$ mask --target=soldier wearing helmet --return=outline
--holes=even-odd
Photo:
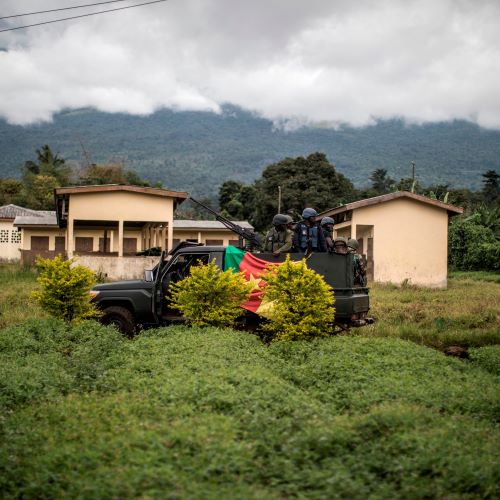
[[[296,224],[294,235],[294,247],[299,251],[307,255],[313,252],[326,252],[327,248],[322,229],[316,222],[317,212],[312,208],[305,208],[302,213],[303,220]]]
[[[288,225],[293,221],[290,216],[282,214],[276,214],[273,218],[272,225],[273,223],[273,228],[268,231],[266,237],[264,250],[268,252],[272,252],[274,256],[279,256],[281,253],[290,251],[292,247],[293,232],[289,229]]]
[[[328,252],[332,252],[334,248],[333,241],[333,236],[334,222],[333,218],[329,217],[322,217],[320,224],[325,240]]]
[[[360,286],[366,286],[367,282],[366,273],[366,266],[362,255],[358,254],[359,243],[356,239],[351,238],[347,241],[348,253],[353,254],[354,281],[354,284]]]
[[[347,240],[346,238],[342,237],[336,237],[334,241],[334,252],[340,254],[346,254],[348,253]]]

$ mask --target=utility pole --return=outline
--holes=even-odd
[[[278,213],[281,213],[281,187],[282,186],[278,185]]]
[[[411,162],[412,168],[412,179],[414,183],[415,180],[415,161],[413,161]]]

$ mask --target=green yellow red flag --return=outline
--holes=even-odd
[[[226,248],[224,263],[224,270],[231,269],[235,272],[242,272],[246,278],[252,285],[252,289],[249,298],[241,307],[258,314],[267,317],[271,317],[272,304],[265,301],[265,290],[266,282],[260,278],[266,272],[270,264],[269,262],[258,258],[250,252],[246,252],[233,246],[230,246]]]

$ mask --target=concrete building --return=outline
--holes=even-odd
[[[16,227],[14,224],[16,217],[30,217],[40,219],[46,216],[49,212],[32,210],[12,204],[0,206],[0,261],[18,261],[20,258],[20,252],[22,236],[22,232],[20,228]]]
[[[111,279],[135,278],[141,276],[144,269],[153,267],[158,258],[136,254],[152,248],[158,248],[169,251],[177,242],[189,240],[205,244],[221,245],[238,244],[237,236],[218,221],[202,221],[174,220],[173,215],[176,207],[187,198],[187,193],[154,188],[116,185],[84,186],[60,188],[55,190],[56,212],[42,212],[17,207],[17,212],[5,209],[3,213],[10,216],[8,220],[9,228],[17,234],[17,243],[10,245],[8,254],[12,260],[19,260],[30,265],[37,257],[52,258],[59,254],[77,259],[79,263],[106,275]],[[244,221],[239,221],[241,226],[251,229],[251,225]]]
[[[447,287],[448,229],[449,217],[462,213],[463,209],[413,193],[402,191],[362,200],[337,207],[321,213],[320,217],[329,216],[335,219],[335,236],[352,237],[357,239],[360,244],[359,252],[365,255],[367,262],[367,272],[369,281],[385,282],[399,284],[404,282],[425,287]]]

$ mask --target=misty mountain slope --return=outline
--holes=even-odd
[[[411,172],[410,161],[416,161],[418,178],[423,184],[448,183],[454,187],[481,188],[481,172],[500,167],[500,132],[483,129],[465,121],[407,126],[400,120],[382,121],[373,126],[361,128],[344,127],[337,130],[315,127],[306,127],[290,132],[274,128],[272,122],[232,106],[225,106],[221,115],[207,112],[180,112],[162,110],[148,116],[103,113],[88,109],[63,112],[55,115],[53,122],[23,127],[10,125],[0,119],[0,176],[18,176],[23,161],[35,158],[35,150],[46,143],[68,160],[83,161],[81,142],[95,163],[121,159],[125,165],[151,181],[161,181],[170,188],[187,190],[197,194],[212,194],[223,180],[232,179],[249,182],[259,176],[265,166],[289,156],[306,155],[315,151],[325,152],[330,160],[358,186],[369,185],[369,174],[376,168],[386,168],[392,178],[408,177]]]

